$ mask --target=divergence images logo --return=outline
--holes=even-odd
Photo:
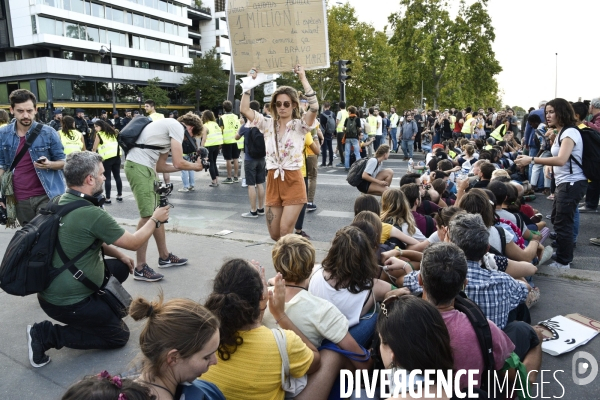
[[[596,377],[598,373],[598,363],[594,356],[589,353],[583,351],[579,351],[574,354],[572,361],[572,377],[575,384],[583,386],[588,384],[592,382]],[[578,377],[588,373],[590,374],[586,377]]]

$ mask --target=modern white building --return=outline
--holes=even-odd
[[[208,51],[214,47],[222,61],[224,70],[230,70],[231,58],[229,36],[227,25],[225,8],[226,0],[202,0],[202,7],[207,7],[211,17],[207,19],[195,14],[194,0],[188,11],[188,15],[192,20],[192,25],[189,29],[189,36],[194,40],[190,50],[196,50],[201,54],[202,51]],[[193,56],[192,51],[189,55]]]
[[[63,108],[112,109],[111,68],[109,54],[102,58],[99,53],[100,47],[112,48],[117,109],[136,108],[142,99],[138,88],[145,85],[149,79],[160,77],[162,87],[169,90],[171,101],[170,108],[188,108],[176,89],[184,77],[183,70],[199,52],[219,44],[220,37],[226,37],[226,23],[212,17],[210,8],[198,7],[194,0],[0,0],[0,107],[7,108],[9,93],[18,88],[30,89],[37,96],[41,107]],[[219,29],[209,33],[199,32],[209,24],[219,24],[225,28],[225,34]]]

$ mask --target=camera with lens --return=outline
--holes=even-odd
[[[6,225],[8,220],[6,208],[0,206],[0,225]]]
[[[171,193],[173,189],[173,183],[166,184],[162,184],[164,183],[160,181],[154,181],[154,190],[159,196],[159,207],[164,207],[168,205],[172,207],[172,205],[168,202],[167,198]]]
[[[189,154],[190,162],[194,163],[200,158],[202,164],[204,169],[204,171],[208,171],[210,166],[210,164],[208,160],[208,151],[207,149],[203,147],[199,147],[196,151],[197,152],[191,153]]]

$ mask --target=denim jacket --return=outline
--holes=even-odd
[[[59,136],[55,130],[48,126],[44,126],[29,150],[32,162],[44,156],[51,161],[65,160],[64,150]],[[7,172],[15,157],[20,140],[16,132],[16,121],[0,128],[0,168]],[[64,193],[66,189],[64,177],[62,170],[45,170],[35,169],[36,173],[42,184],[49,198],[55,197]],[[38,123],[33,123],[26,135],[28,138],[31,131]]]

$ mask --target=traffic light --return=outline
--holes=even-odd
[[[347,73],[351,72],[351,69],[346,66],[352,63],[351,62],[350,60],[340,60],[333,63],[337,65],[338,65],[338,79],[340,83],[343,83],[352,78],[351,76],[347,75]]]

